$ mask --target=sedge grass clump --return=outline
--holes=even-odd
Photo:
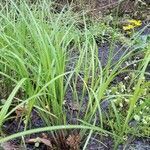
[[[69,19],[69,15],[67,22],[65,19],[63,10],[60,14],[50,14],[48,7],[44,4],[45,10],[41,11],[40,6],[33,7],[29,6],[25,3],[18,5],[11,1],[11,6],[15,9],[7,12],[4,7],[0,14],[2,19],[1,24],[0,46],[1,70],[1,75],[4,75],[8,82],[12,81],[12,84],[4,86],[10,86],[10,89],[13,84],[13,82],[17,82],[23,78],[27,78],[23,85],[24,97],[20,98],[25,98],[33,97],[26,103],[28,111],[27,118],[26,118],[28,123],[31,111],[34,107],[39,108],[43,108],[39,110],[39,111],[45,120],[44,120],[47,125],[54,124],[65,124],[65,115],[63,112],[63,102],[64,98],[65,90],[64,80],[65,75],[72,73],[70,72],[66,72],[66,64],[68,59],[67,57],[68,53],[67,49],[70,43],[78,39],[76,32],[74,28],[74,22],[72,18]],[[38,95],[41,94],[43,95],[35,98],[34,99],[34,95]],[[49,115],[42,110],[46,110],[46,112],[51,112]],[[47,20],[46,17],[49,14],[49,15]]]
[[[14,85],[16,83],[23,78],[27,80],[22,84],[23,93],[23,97],[18,97],[17,102],[12,100],[10,104],[15,106],[8,114],[8,107],[5,114],[1,119],[0,126],[2,127],[6,119],[16,110],[20,107],[25,107],[26,109],[24,124],[25,124],[24,129],[25,130],[29,128],[30,119],[33,109],[37,110],[46,126],[61,125],[66,125],[66,115],[63,110],[64,110],[64,101],[65,91],[69,83],[70,78],[75,70],[66,71],[66,65],[68,61],[68,55],[70,51],[69,46],[70,48],[71,43],[77,43],[80,33],[75,26],[75,22],[74,18],[70,16],[71,9],[65,13],[63,9],[60,14],[51,13],[49,5],[52,3],[43,3],[43,5],[32,5],[30,6],[23,2],[18,5],[11,0],[10,6],[14,8],[8,11],[4,8],[1,10],[0,15],[2,19],[0,23],[1,23],[0,39],[0,63],[1,61],[0,70],[1,70],[0,74],[8,81],[3,84],[11,89]],[[64,144],[64,139],[66,136],[65,131],[61,131],[56,134],[52,133],[55,144],[60,147]],[[9,81],[9,83],[13,84],[6,85]],[[67,76],[69,78],[64,78]]]
[[[12,100],[10,105],[15,106],[9,110],[11,111],[6,110],[5,117],[3,115],[0,126],[3,126],[3,124],[9,116],[19,108],[24,107],[27,111],[25,112],[24,129],[25,131],[29,128],[28,124],[29,124],[32,111],[36,109],[40,115],[46,126],[67,125],[66,114],[64,111],[64,107],[65,93],[72,77],[75,76],[75,79],[73,83],[75,85],[79,76],[80,78],[80,73],[84,74],[84,78],[81,77],[84,82],[82,97],[85,95],[85,91],[89,91],[86,83],[91,77],[91,87],[94,88],[95,81],[98,83],[95,78],[98,64],[96,56],[97,54],[97,47],[93,36],[87,29],[85,20],[83,19],[85,27],[84,32],[80,33],[80,29],[76,28],[76,22],[75,18],[78,16],[71,16],[71,10],[66,11],[62,10],[60,14],[51,13],[49,9],[49,5],[45,5],[48,3],[43,3],[43,5],[32,5],[30,6],[25,3],[19,3],[19,5],[11,1],[9,6],[14,8],[9,10],[3,8],[0,14],[2,18],[1,25],[2,29],[0,35],[0,54],[1,64],[0,68],[1,70],[0,74],[9,82],[3,82],[5,86],[9,86],[10,89],[23,78],[27,79],[22,85],[23,96],[16,97],[17,101]],[[65,130],[65,126],[57,132],[52,132],[52,138],[54,142],[59,148],[65,146],[65,140],[67,136]],[[76,50],[80,55],[75,63],[75,67],[68,71],[67,71],[67,63],[70,61],[68,55],[72,49],[71,45],[78,49]],[[94,105],[95,109],[93,114],[90,104],[91,100],[89,103],[90,111],[85,118],[87,122],[92,119],[97,108],[98,103]],[[74,93],[77,93],[75,86],[72,87]],[[91,97],[93,100],[94,96],[92,93]],[[81,104],[83,99],[79,99]],[[13,83],[8,85],[6,83]],[[103,129],[100,130],[105,133]],[[96,85],[95,89],[97,89]]]

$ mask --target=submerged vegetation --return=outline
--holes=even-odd
[[[141,20],[129,18],[125,23],[119,23],[119,16],[116,18],[110,15],[98,20],[93,19],[86,11],[74,11],[73,6],[64,6],[62,10],[58,12],[54,8],[54,2],[44,0],[36,3],[20,2],[11,1],[2,4],[0,12],[0,109],[0,143],[16,140],[18,144],[16,145],[27,149],[30,145],[43,149],[69,149],[73,150],[84,149],[90,149],[90,142],[93,137],[107,149],[116,149],[121,145],[126,145],[130,142],[129,140],[135,137],[150,137],[150,115],[149,113],[150,105],[150,35],[142,33],[148,28],[149,23],[139,29],[143,24]],[[113,143],[110,145],[103,144],[106,139]]]

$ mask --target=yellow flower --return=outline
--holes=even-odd
[[[129,31],[133,29],[142,25],[142,24],[141,20],[136,20],[132,19],[127,21],[128,23],[128,24],[123,26],[123,30],[125,31]],[[132,34],[130,32],[127,34]]]
[[[124,31],[134,29],[134,25],[132,25],[128,24],[130,25],[123,26],[123,30],[126,30]]]
[[[143,25],[142,24],[141,20],[137,20],[131,19],[133,20],[129,20],[127,21],[136,27],[139,26]]]

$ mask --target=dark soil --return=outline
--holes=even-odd
[[[87,147],[87,150],[113,150],[114,142],[113,144],[113,139],[110,137],[101,137],[97,135],[93,135],[91,138]]]
[[[106,65],[108,62],[109,61],[111,60],[110,64],[113,66],[116,62],[118,62],[120,58],[124,56],[128,51],[128,49],[121,45],[122,44],[117,43],[110,46],[111,45],[107,43],[103,43],[99,49],[99,58],[101,62],[102,67],[103,66],[107,66]],[[110,51],[110,47],[112,48]]]
[[[119,150],[124,150],[122,149],[127,150],[149,150],[150,148],[150,138],[134,138],[136,139],[129,140],[128,139],[127,144],[123,145],[125,146],[120,145],[119,148]]]

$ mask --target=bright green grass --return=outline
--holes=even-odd
[[[110,48],[112,51],[114,47],[113,45],[119,38],[118,31],[100,22],[97,23],[90,20],[91,24],[86,23],[88,19],[84,13],[73,13],[71,8],[67,9],[65,8],[58,14],[53,12],[51,8],[51,3],[46,2],[29,5],[26,3],[15,4],[12,0],[11,3],[4,6],[0,13],[1,18],[0,25],[0,74],[3,79],[3,84],[9,88],[12,92],[9,96],[5,103],[1,108],[0,121],[0,127],[2,127],[6,119],[8,119],[15,110],[21,106],[23,106],[28,110],[25,116],[25,132],[15,134],[8,137],[1,138],[0,143],[24,135],[45,131],[54,131],[52,133],[56,140],[60,133],[56,130],[63,130],[65,136],[67,136],[67,129],[75,129],[79,127],[81,136],[85,142],[83,142],[84,148],[85,150],[91,136],[95,131],[102,135],[104,134],[110,134],[114,139],[116,146],[121,142],[128,133],[135,134],[130,128],[129,123],[134,117],[134,113],[142,109],[141,106],[134,107],[139,99],[140,98],[144,99],[144,108],[149,99],[148,94],[143,98],[142,91],[144,85],[149,84],[143,78],[150,59],[150,49],[149,45],[145,46],[138,51],[137,48],[132,48],[129,53],[125,53],[110,71],[112,64],[110,58],[106,67],[102,67],[101,63],[98,57],[98,47],[95,40],[95,36],[99,36],[100,40],[104,40],[105,33],[110,35]],[[139,53],[143,53],[143,57],[140,61],[138,70],[132,70],[135,74],[135,78],[131,79],[130,84],[134,83],[135,90],[131,90],[131,92],[105,94],[111,89],[111,83],[118,74],[125,72],[129,73],[132,71],[125,67],[122,69],[121,64],[131,57]],[[76,102],[82,105],[84,97],[88,95],[87,107],[83,118],[78,117],[80,125],[67,125],[66,115],[64,111],[64,105],[65,97],[68,88],[72,89],[73,97],[71,101]],[[28,125],[30,121],[30,116],[33,109],[36,109],[47,127],[28,131]],[[104,116],[100,104],[102,101],[110,99],[112,102],[111,113],[113,117],[112,119],[108,113],[108,117]],[[119,111],[119,109],[113,101],[119,97],[130,100],[126,111]],[[139,35],[135,35],[131,41],[129,38],[128,48],[133,47]],[[82,86],[81,92],[79,95],[76,87],[79,81]],[[19,88],[23,95],[22,97],[18,97],[16,93]],[[107,123],[111,130],[107,131],[105,127]],[[99,119],[100,123],[96,124],[95,118]],[[84,140],[84,135],[88,133],[87,139]],[[79,24],[82,24],[83,28],[79,28]]]

